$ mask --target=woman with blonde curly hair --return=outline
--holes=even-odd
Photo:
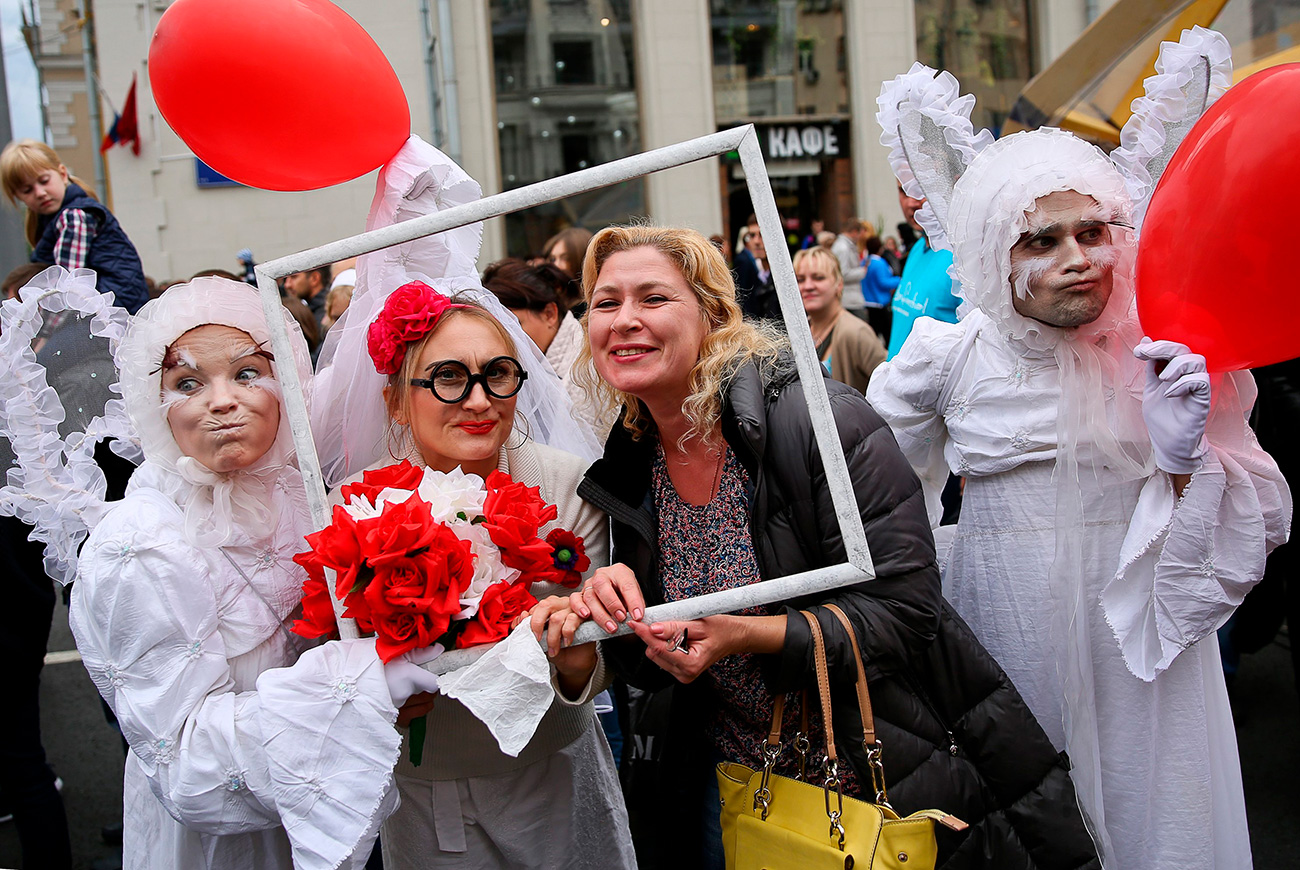
[[[810,627],[797,610],[809,610],[818,618],[827,641],[832,684],[852,686],[857,670],[848,634],[826,604],[845,612],[865,659],[878,723],[887,723],[885,766],[890,798],[900,811],[940,806],[971,822],[971,833],[940,832],[940,858],[950,868],[1007,866],[1018,839],[1058,843],[1039,867],[1087,867],[1091,848],[1057,754],[992,658],[941,601],[938,570],[921,488],[886,425],[855,389],[827,379],[826,386],[877,574],[872,581],[784,603],[691,621],[645,622],[645,607],[842,563],[847,559],[801,384],[782,336],[743,320],[731,274],[718,250],[693,230],[635,226],[605,228],[593,238],[582,270],[588,340],[577,365],[593,390],[623,407],[600,459],[587,472],[577,493],[610,516],[614,564],[600,570],[565,603],[534,609],[532,627],[558,650],[586,618],[610,631],[627,622],[635,635],[602,642],[602,659],[631,685],[648,691],[674,686],[658,781],[663,793],[629,793],[629,811],[641,866],[723,867],[716,761],[744,762],[758,769],[777,698],[785,696],[785,735],[809,734],[812,747],[824,745],[819,714],[805,718],[799,691],[817,691]],[[851,763],[839,777],[845,792],[860,795],[869,775],[855,693],[836,690],[834,723],[840,755]],[[982,703],[998,713],[996,735],[957,718]],[[785,752],[776,767],[787,776],[799,773],[797,753]],[[1009,806],[1024,795],[1036,802],[1032,820]]]

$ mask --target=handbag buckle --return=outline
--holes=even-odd
[[[759,789],[755,792],[753,808],[757,810],[761,808],[761,819],[766,822],[769,811],[772,794],[769,785],[771,775],[781,752],[781,744],[764,741],[761,749],[764,760],[764,765],[761,777]]]
[[[872,786],[875,793],[875,803],[893,810],[888,800],[887,795],[883,763],[883,747],[879,740],[875,740],[874,746],[863,744],[866,750],[872,781]]]
[[[762,820],[766,821],[769,811],[772,796],[770,791],[764,784],[755,792],[754,799],[754,810],[760,810]]]
[[[795,749],[799,757],[799,771],[796,778],[800,781],[807,781],[806,770],[808,756],[811,750],[811,743],[808,735],[802,732],[798,732],[793,741]]]
[[[838,847],[840,851],[844,850],[846,837],[845,830],[840,820],[843,815],[843,794],[836,760],[828,758],[823,767],[825,776],[823,786],[825,810],[830,822],[829,836],[834,837],[838,836]],[[837,800],[835,809],[831,809],[830,790],[833,783]]]

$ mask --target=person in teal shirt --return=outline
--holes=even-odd
[[[911,330],[915,319],[925,316],[952,323],[957,322],[956,310],[961,300],[955,293],[955,283],[948,273],[954,257],[950,251],[930,249],[914,216],[926,200],[908,196],[900,186],[898,192],[900,205],[906,222],[918,231],[918,240],[909,251],[899,285],[893,296],[892,307],[893,315],[887,359],[891,359],[898,353]]]

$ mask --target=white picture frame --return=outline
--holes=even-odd
[[[463,226],[734,151],[738,153],[762,236],[773,242],[767,246],[775,287],[824,466],[847,558],[846,562],[742,587],[647,608],[646,621],[687,620],[776,602],[870,580],[875,573],[846,462],[831,411],[822,368],[811,337],[767,170],[753,125],[744,125],[490,196],[439,212],[332,242],[258,265],[255,270],[276,359],[292,359],[277,279]],[[314,526],[324,528],[331,516],[300,379],[292,365],[277,368]],[[468,664],[482,652],[482,648],[445,653],[427,667],[443,673]],[[602,628],[590,623],[581,627],[574,641],[580,643],[609,637]],[[342,619],[338,600],[334,601],[342,637],[357,637],[352,620]]]

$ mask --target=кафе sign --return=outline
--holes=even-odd
[[[764,156],[767,160],[806,159],[833,159],[848,156],[849,146],[848,121],[820,121],[803,123],[755,123],[757,137]]]

